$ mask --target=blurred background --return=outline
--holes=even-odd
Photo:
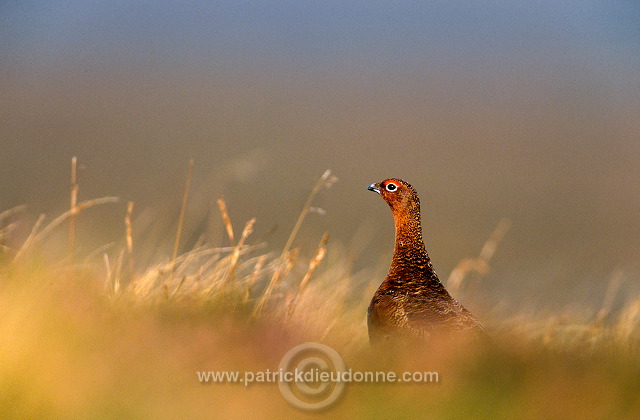
[[[190,158],[196,159],[187,218],[188,241],[204,234],[214,245],[225,244],[215,200],[223,193],[237,231],[250,218],[256,216],[255,240],[265,236],[274,251],[282,247],[314,183],[327,168],[340,179],[332,188],[321,192],[314,203],[327,214],[310,213],[297,242],[306,253],[312,253],[324,230],[330,232],[330,245],[353,260],[353,271],[373,268],[382,281],[393,245],[393,225],[387,205],[364,187],[388,177],[400,177],[412,183],[421,195],[425,240],[437,271],[444,278],[462,258],[476,256],[499,221],[507,217],[513,224],[494,256],[491,271],[465,300],[466,306],[501,307],[511,310],[576,307],[599,308],[611,276],[622,275],[624,295],[640,293],[640,5],[633,2],[579,1],[498,2],[246,1],[131,1],[62,0],[37,2],[5,1],[0,6],[0,210],[26,203],[31,218],[47,212],[49,220],[68,208],[71,157],[78,156],[81,200],[109,195],[121,197],[121,203],[88,211],[77,231],[86,252],[123,237],[127,201],[134,201],[139,252],[172,242]]]

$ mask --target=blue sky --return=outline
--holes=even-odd
[[[625,5],[602,1],[473,2],[465,1],[409,1],[391,2],[369,1],[190,1],[185,2],[155,1],[71,1],[40,2],[11,1],[0,7],[3,58],[39,62],[64,61],[70,58],[87,58],[111,60],[150,56],[157,60],[192,59],[202,62],[204,56],[213,61],[231,58],[247,58],[322,62],[357,58],[370,65],[399,60],[403,65],[420,64],[434,58],[462,61],[527,55],[542,59],[551,59],[559,54],[581,57],[587,61],[608,58],[634,65],[640,55],[640,6],[629,3]]]

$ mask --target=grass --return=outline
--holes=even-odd
[[[44,216],[28,227],[22,206],[0,213],[0,412],[2,418],[277,418],[288,416],[316,418],[323,414],[300,411],[285,402],[275,384],[199,384],[196,371],[255,371],[276,370],[283,355],[295,345],[309,341],[322,342],[334,348],[352,370],[439,371],[440,382],[425,384],[349,384],[340,402],[323,413],[333,418],[463,418],[522,419],[553,418],[636,419],[640,413],[640,296],[631,296],[619,311],[610,306],[621,280],[615,275],[600,310],[587,316],[568,311],[556,314],[522,314],[504,319],[490,311],[485,323],[493,338],[487,349],[445,349],[427,354],[400,354],[392,360],[370,351],[366,333],[366,306],[377,284],[370,271],[352,273],[345,254],[332,246],[327,233],[319,239],[317,249],[303,252],[292,246],[317,193],[337,180],[327,171],[314,186],[285,247],[280,251],[252,238],[254,219],[247,222],[240,233],[231,222],[223,196],[217,202],[230,245],[217,248],[199,239],[189,251],[180,253],[181,226],[188,213],[191,162],[172,254],[153,264],[134,260],[137,247],[146,245],[135,237],[134,203],[129,203],[123,218],[123,240],[119,245],[102,248],[81,258],[76,234],[77,222],[90,207],[112,203],[117,199],[109,197],[79,202],[77,177],[72,172],[71,209],[46,225]],[[467,276],[485,274],[500,240],[508,230],[508,221],[501,222],[476,258],[466,259],[452,272],[451,285],[462,294]],[[55,234],[67,224],[70,236],[63,241]]]

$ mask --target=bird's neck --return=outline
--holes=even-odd
[[[415,214],[402,215],[394,217],[395,223],[395,243],[393,261],[399,262],[397,269],[408,269],[421,271],[427,274],[434,273],[422,238],[422,232],[419,213]]]

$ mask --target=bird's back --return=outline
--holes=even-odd
[[[449,294],[434,273],[428,279],[421,278],[420,274],[412,278],[405,278],[398,281],[391,272],[378,289],[372,298],[368,311],[368,319],[369,335],[372,342],[398,339],[402,340],[425,340],[452,335],[480,335],[484,334],[484,329],[478,320]]]

